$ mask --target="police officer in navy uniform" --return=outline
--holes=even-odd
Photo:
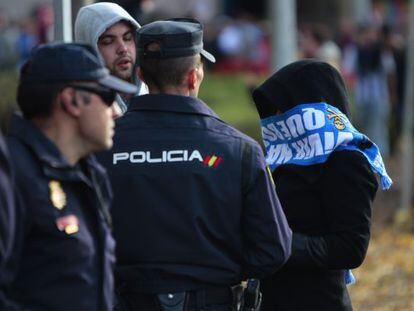
[[[16,243],[9,266],[13,277],[8,292],[5,310],[86,310],[113,310],[113,284],[114,242],[112,237],[109,209],[111,193],[105,171],[90,153],[111,148],[114,129],[113,104],[117,91],[133,93],[137,87],[111,76],[101,63],[94,50],[87,45],[57,43],[42,46],[36,50],[22,69],[17,94],[17,101],[23,116],[14,115],[8,139],[16,185],[16,191],[19,202]]]
[[[9,155],[2,135],[0,131],[0,302],[5,293],[4,293],[7,280],[5,277],[6,269],[6,263],[10,255],[14,239],[15,225],[15,212],[11,171],[9,161]],[[2,309],[0,303],[0,309]]]
[[[147,24],[139,30],[137,40],[141,78],[149,87],[150,94],[133,98],[127,112],[117,123],[113,149],[101,156],[114,188],[114,203],[113,207],[114,233],[117,244],[117,265],[115,274],[119,296],[118,310],[171,310],[209,310],[231,310],[233,302],[231,287],[245,279],[267,277],[282,266],[290,254],[291,234],[267,170],[261,149],[255,141],[225,123],[203,102],[196,97],[204,75],[202,58],[215,62],[214,57],[203,49],[202,25],[194,19],[174,19]]]

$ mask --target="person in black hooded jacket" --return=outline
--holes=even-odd
[[[345,278],[349,270],[361,265],[365,257],[370,237],[371,208],[378,186],[376,178],[368,160],[360,152],[348,150],[333,151],[325,162],[306,166],[292,164],[280,165],[272,172],[277,192],[293,233],[292,254],[286,265],[271,277],[262,281],[263,301],[263,311],[308,310],[350,311],[352,307],[346,286]],[[349,117],[348,100],[345,85],[338,71],[328,64],[313,60],[301,60],[288,65],[277,72],[256,89],[252,94],[261,119],[282,114],[301,104],[325,102],[336,108],[345,115]]]

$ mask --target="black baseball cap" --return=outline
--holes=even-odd
[[[87,82],[95,82],[102,86],[115,91],[123,93],[136,93],[138,90],[136,86],[111,75],[108,70],[101,62],[95,50],[90,46],[86,44],[76,43],[52,43],[41,45],[34,50],[24,66],[24,75],[22,75],[20,83],[29,83],[35,85],[37,84],[68,83],[76,81]]]
[[[145,58],[157,58],[161,59],[182,57],[200,54],[211,62],[215,63],[215,57],[211,54],[203,49],[203,27],[201,23],[195,19],[189,18],[176,18],[166,20],[153,22],[143,26],[137,30],[137,53]],[[152,51],[148,48],[151,43],[159,43],[159,50]]]

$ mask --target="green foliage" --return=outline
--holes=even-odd
[[[4,130],[11,110],[15,107],[15,100],[17,85],[17,73],[12,71],[7,71],[5,72],[0,72],[0,95],[1,93],[0,100],[0,128]]]
[[[261,140],[259,122],[259,118],[253,102],[250,95],[250,92],[245,83],[242,76],[209,74],[206,74],[200,90],[199,97],[215,111],[222,119],[248,135],[259,141]]]

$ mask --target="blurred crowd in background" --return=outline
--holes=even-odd
[[[385,158],[392,155],[398,147],[398,139],[400,135],[405,74],[404,69],[407,29],[406,25],[408,10],[408,1],[374,1],[371,12],[363,19],[357,22],[341,17],[332,23],[310,21],[298,13],[298,58],[318,58],[335,66],[342,72],[352,99],[352,113],[356,126],[378,144]],[[223,74],[232,74],[237,73],[245,75],[246,86],[252,88],[262,79],[273,71],[271,67],[271,43],[270,36],[272,28],[266,13],[266,1],[196,0],[143,0],[139,1],[116,1],[133,15],[141,25],[154,20],[179,16],[193,16],[205,23],[205,35],[206,49],[212,52],[217,58],[218,62],[209,68],[213,72]],[[34,46],[43,43],[53,41],[53,5],[49,2],[33,7],[25,19],[13,20],[5,9],[0,9],[0,70],[17,70],[27,57]],[[302,1],[298,1],[298,12],[305,9]]]

